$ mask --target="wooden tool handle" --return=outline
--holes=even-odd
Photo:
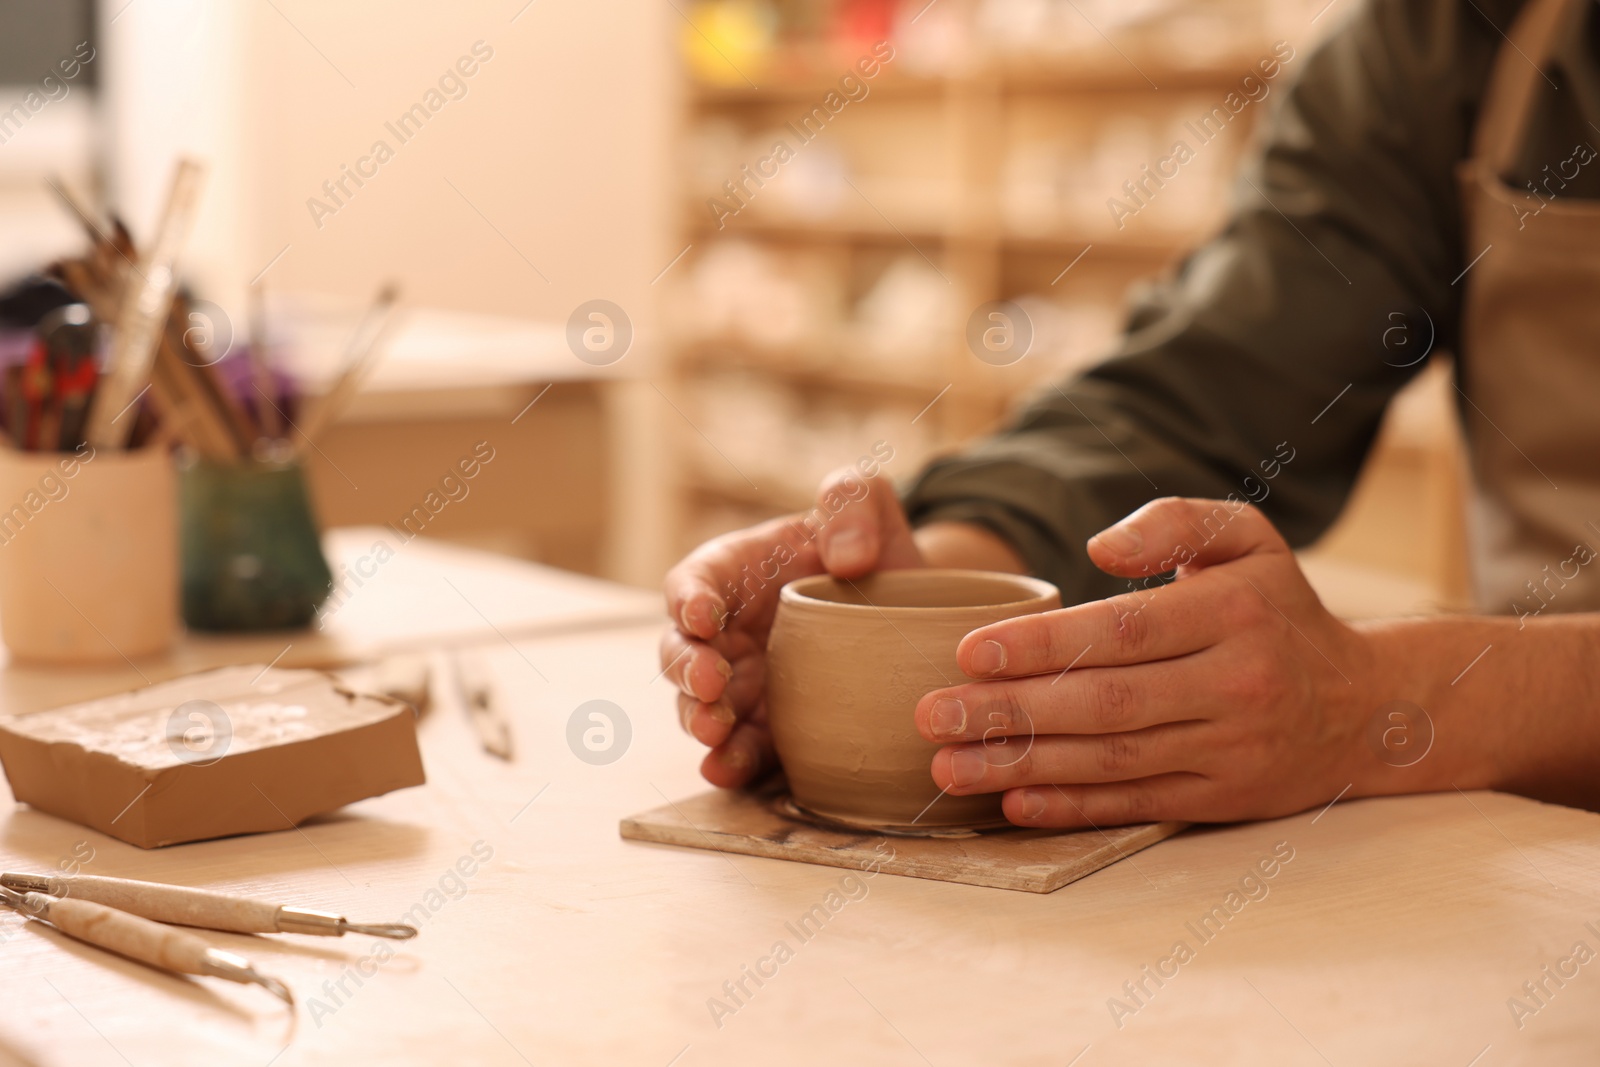
[[[209,945],[194,935],[83,899],[43,897],[37,894],[28,894],[29,910],[71,937],[162,969],[196,975],[210,973],[207,965]]]
[[[93,875],[48,878],[49,885],[44,891],[56,896],[98,903],[158,922],[240,933],[269,933],[278,931],[278,905],[207,890]]]
[[[149,383],[152,364],[166,326],[176,287],[176,271],[203,184],[204,166],[186,157],[178,161],[154,242],[141,257],[135,277],[130,277],[124,289],[112,339],[112,361],[98,383],[89,411],[85,437],[95,449],[124,449],[135,419],[116,424]]]

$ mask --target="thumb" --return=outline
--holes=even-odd
[[[813,515],[823,518],[818,545],[822,563],[829,573],[840,578],[857,578],[874,570],[915,566],[920,562],[906,518],[890,481],[882,477],[865,478],[853,467],[834,472],[822,482]]]
[[[1087,544],[1088,555],[1098,568],[1108,573],[1128,577],[1162,574],[1179,567],[1207,567],[1254,554],[1290,552],[1289,546],[1268,519],[1255,507],[1240,501],[1169,497],[1150,502],[1091,538]]]

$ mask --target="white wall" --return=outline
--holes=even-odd
[[[243,284],[287,245],[290,249],[266,276],[271,286],[367,296],[382,276],[397,275],[420,300],[455,307],[563,319],[578,302],[602,295],[647,318],[649,282],[674,254],[664,235],[668,194],[661,179],[673,120],[670,6],[625,0],[432,3],[320,3],[284,0],[107,0],[106,63],[113,196],[136,225],[148,226],[161,199],[174,153],[187,150],[209,157],[214,169],[191,259],[203,282],[218,286]],[[416,102],[479,40],[494,53],[466,83],[467,95],[446,105],[405,145],[384,126]],[[382,138],[396,156],[318,228],[306,203]]]
[[[247,125],[244,105],[248,88],[241,52],[248,40],[248,5],[187,0],[162,0],[149,4],[113,0],[102,7],[100,54],[108,200],[142,242],[150,240],[166,194],[174,158],[183,153],[202,157],[208,164],[207,183],[190,239],[185,272],[207,297],[227,308],[240,307],[247,277],[239,278],[242,258],[253,242],[251,219],[255,192],[251,153],[256,146]]]
[[[623,306],[637,326],[628,369],[644,371],[653,359],[652,280],[673,257],[666,167],[677,108],[671,75],[677,16],[668,4],[631,0],[465,0],[453,3],[287,0],[123,0],[104,0],[106,94],[114,135],[110,151],[111,192],[139,233],[148,234],[179,150],[206,156],[213,167],[187,270],[210,300],[242,312],[246,285],[287,247],[263,278],[271,290],[329,293],[365,301],[383,278],[396,277],[414,303],[564,322],[578,303],[601,296]],[[418,102],[480,40],[494,52],[465,82],[466,96],[446,102],[406,144],[385,126]],[[637,543],[614,545],[622,572],[646,573],[659,563],[637,561],[650,536],[639,519],[656,481],[630,461],[617,502],[635,516],[618,527]],[[395,154],[361,186],[318,225],[306,203],[313,196],[333,206],[322,186],[356,164],[381,138]]]

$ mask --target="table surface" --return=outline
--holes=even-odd
[[[545,386],[560,382],[608,382],[628,377],[637,367],[631,359],[601,368],[575,358],[566,335],[566,324],[419,307],[406,307],[362,389],[338,419],[343,422],[462,416],[487,412],[516,414]],[[348,341],[366,307],[302,292],[269,299],[269,312],[280,324],[283,363],[305,390],[313,394],[325,393],[343,367]]]
[[[423,307],[406,307],[367,382],[366,391],[378,393],[476,386],[507,386],[527,383],[615,377],[622,371],[604,371],[574,358],[566,339],[565,324]],[[288,368],[310,389],[317,392],[329,385],[342,368],[350,335],[367,309],[366,304],[334,300],[306,292],[269,298],[269,314],[276,313]]]
[[[168,655],[148,660],[118,659],[108,647],[108,663],[65,671],[12,663],[0,647],[0,710],[7,714],[27,713],[221,666],[251,662],[286,667],[333,668],[377,660],[387,655],[499,643],[547,633],[609,627],[656,618],[661,612],[659,594],[422,537],[403,538],[393,527],[349,527],[330,530],[323,539],[324,553],[340,585],[309,629],[234,636],[182,633]]]
[[[1600,1037],[1600,816],[1503,795],[1458,793],[1347,802],[1273,822],[1192,830],[1046,896],[620,841],[618,819],[697,792],[699,747],[676,727],[671,686],[657,674],[657,625],[621,622],[613,629],[488,639],[483,654],[513,712],[519,756],[508,765],[482,754],[459,706],[445,698],[419,725],[429,784],[373,799],[288,831],[146,852],[22,807],[0,821],[0,860],[7,869],[68,869],[238,890],[381,922],[411,912],[423,929],[411,943],[203,934],[287,980],[301,998],[295,1019],[261,989],[165,975],[70,941],[43,926],[3,913],[0,1040],[40,1065],[591,1063],[686,1067],[709,1063],[1094,1064],[1593,1064]],[[568,747],[568,720],[589,700],[614,702],[632,728],[614,763],[591,766]],[[500,560],[508,584],[553,577],[526,564]],[[443,578],[484,559],[432,554]],[[1530,999],[1522,983],[1542,981],[1550,994]],[[86,684],[62,675],[63,694]]]

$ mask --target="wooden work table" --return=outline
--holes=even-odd
[[[1600,816],[1494,793],[1452,794],[1348,802],[1269,823],[1192,830],[1046,896],[620,841],[618,819],[698,792],[700,747],[681,733],[654,654],[660,627],[617,612],[615,626],[562,635],[479,635],[487,659],[515,715],[517,759],[508,765],[481,753],[459,706],[442,700],[419,726],[429,782],[278,833],[144,851],[22,807],[0,820],[0,860],[6,868],[42,870],[79,860],[83,871],[245,891],[378,922],[424,907],[421,936],[380,959],[372,939],[202,935],[286,979],[300,998],[293,1035],[287,1010],[260,989],[168,976],[85,947],[11,914],[1,914],[0,1039],[43,1065],[547,1064],[1022,1064],[1438,1065],[1591,1064],[1600,1045],[1600,958],[1586,963],[1518,1027],[1506,1002],[1583,943],[1600,951]],[[632,740],[619,760],[599,767],[577,759],[565,740],[572,711],[590,699],[612,700],[630,719]],[[1192,928],[1276,850],[1291,855],[1207,942]],[[808,940],[790,928],[833,891],[843,903]],[[773,975],[736,1006],[723,988],[758,964]],[[441,578],[486,565],[482,556],[429,555]],[[1143,968],[1162,966],[1180,940],[1193,952],[1158,989]],[[558,581],[548,572],[505,561],[506,582]],[[793,951],[782,963],[760,964],[781,940]],[[1152,995],[1130,1000],[1123,983],[1143,980]],[[1111,997],[1136,1010],[1112,1018]],[[737,1009],[712,1017],[711,998]]]

